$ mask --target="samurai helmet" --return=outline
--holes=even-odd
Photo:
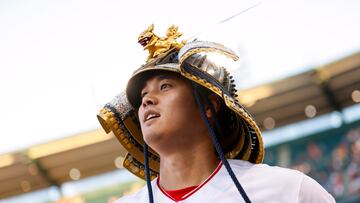
[[[221,122],[222,136],[217,136],[223,151],[226,158],[245,160],[254,163],[262,163],[264,155],[264,150],[262,138],[260,130],[252,116],[249,113],[238,101],[234,81],[232,77],[226,69],[226,60],[230,61],[235,61],[239,59],[235,52],[221,44],[212,42],[195,40],[190,42],[183,41],[180,43],[175,40],[182,35],[175,26],[171,26],[168,30],[165,38],[159,37],[153,33],[154,26],[152,25],[139,35],[138,41],[149,53],[146,63],[136,70],[128,82],[126,90],[118,95],[110,102],[102,108],[97,116],[100,123],[104,130],[108,133],[113,132],[120,143],[128,152],[122,165],[131,172],[141,178],[145,180],[145,168],[144,163],[145,159],[143,154],[145,145],[136,111],[141,103],[141,95],[140,93],[146,79],[160,71],[169,71],[180,75],[207,90],[217,95],[222,100],[223,104]],[[155,178],[159,172],[160,157],[155,151],[150,148],[147,155],[150,172],[150,179]],[[222,56],[225,60],[217,60],[217,58],[212,56]]]

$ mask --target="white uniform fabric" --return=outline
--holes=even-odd
[[[228,160],[239,181],[243,187],[251,201],[255,203],[281,203],[297,202],[316,203],[331,203],[335,202],[334,198],[314,180],[298,171],[279,167],[274,167],[263,164],[253,164],[249,162],[238,160]],[[182,200],[177,202],[186,203],[213,202],[239,203],[244,201],[241,196],[230,177],[225,167],[221,164],[216,171],[201,185],[197,188],[196,192],[192,193]],[[148,191],[146,186],[138,192],[130,196],[125,196],[115,202],[117,203],[148,203]],[[157,179],[152,181],[152,186],[155,203],[172,203],[176,202],[166,195],[159,187],[157,183]]]

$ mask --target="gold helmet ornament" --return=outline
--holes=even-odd
[[[138,41],[149,53],[146,63],[136,70],[128,82],[126,90],[118,95],[110,102],[103,107],[97,117],[105,131],[108,133],[113,132],[121,144],[129,152],[124,160],[123,166],[131,172],[141,178],[145,180],[144,150],[144,146],[147,148],[142,135],[139,122],[137,116],[137,109],[141,102],[141,98],[140,94],[142,86],[148,77],[155,72],[164,71],[176,72],[199,86],[218,95],[223,102],[222,114],[219,120],[223,131],[222,136],[217,136],[225,157],[231,159],[239,159],[248,161],[254,163],[262,163],[264,155],[264,150],[262,138],[260,130],[252,117],[244,107],[238,102],[234,81],[226,69],[226,61],[238,60],[238,56],[230,49],[218,43],[203,41],[182,42],[180,43],[175,40],[181,36],[177,27],[171,26],[167,31],[166,37],[162,38],[153,33],[154,26],[152,25],[139,35]],[[150,148],[147,154],[151,180],[158,175],[160,159],[158,154]],[[217,60],[210,57],[212,55],[221,56],[227,59],[225,60]]]

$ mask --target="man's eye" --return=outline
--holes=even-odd
[[[164,84],[162,84],[160,88],[161,90],[171,87],[171,85],[166,83]]]
[[[146,96],[147,92],[143,92],[142,94],[141,92],[141,98],[144,98]]]

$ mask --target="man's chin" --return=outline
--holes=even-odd
[[[162,135],[158,133],[152,132],[148,132],[150,133],[143,134],[144,139],[146,143],[150,146],[153,146],[158,144],[162,139]]]

